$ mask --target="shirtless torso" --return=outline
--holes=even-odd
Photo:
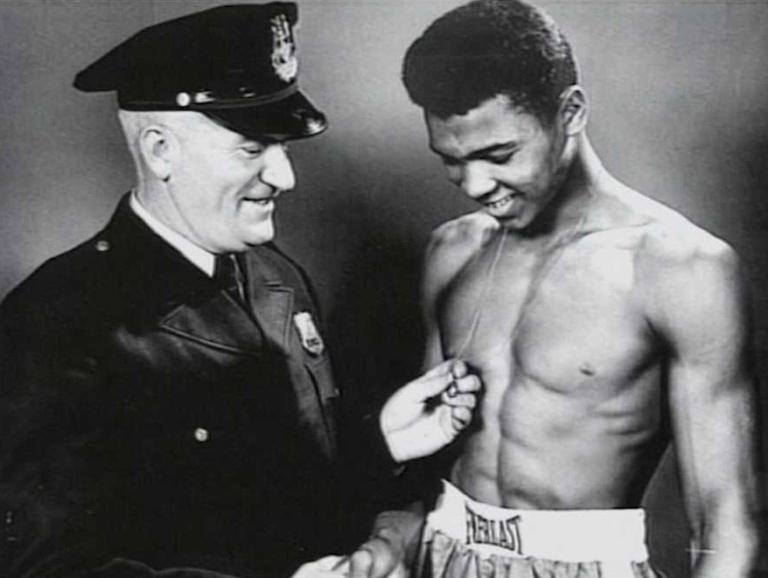
[[[637,507],[671,435],[668,383],[671,357],[675,354],[667,337],[667,308],[676,306],[675,286],[686,290],[692,313],[707,304],[697,303],[696,279],[708,262],[719,262],[728,250],[724,244],[671,210],[608,178],[581,200],[583,214],[558,239],[529,239],[503,229],[495,219],[480,211],[442,225],[433,235],[426,267],[425,290],[429,336],[427,365],[451,356],[464,359],[482,379],[485,390],[471,430],[451,474],[452,482],[474,498],[490,504],[516,508],[552,509]],[[680,420],[690,408],[677,403]],[[678,285],[685,278],[695,285]],[[702,323],[693,319],[692,331]]]
[[[648,483],[671,440],[674,444],[695,557],[695,577],[747,576],[758,550],[755,395],[748,290],[734,249],[669,208],[623,185],[605,170],[586,136],[586,99],[578,86],[564,92],[553,120],[544,123],[500,93],[464,113],[444,117],[425,112],[430,149],[442,160],[449,180],[482,209],[439,226],[432,235],[423,270],[422,302],[426,332],[425,369],[451,358],[463,360],[482,382],[483,390],[469,426],[447,457],[454,460],[445,474],[468,497],[486,505],[519,510],[604,510],[638,508]],[[395,544],[416,545],[420,520],[418,514],[392,521],[384,515],[377,523],[375,535]],[[379,546],[387,554],[374,556],[377,568],[389,568],[387,560],[404,560],[403,551]]]
[[[402,570],[418,543],[429,545],[423,560],[432,575],[505,574],[514,566],[527,576],[572,575],[559,562],[618,559],[641,561],[644,553],[613,548],[613,534],[625,534],[602,524],[635,512],[665,449],[673,441],[691,536],[695,578],[747,578],[759,548],[755,378],[751,355],[750,302],[738,257],[730,246],[665,206],[623,185],[605,170],[587,136],[589,105],[570,46],[552,18],[526,2],[480,0],[457,7],[433,22],[409,48],[403,63],[403,80],[410,97],[423,111],[430,150],[441,160],[448,180],[480,209],[436,228],[427,249],[421,295],[426,333],[425,369],[447,359],[462,359],[484,384],[470,422],[455,445],[434,462],[457,488],[447,485],[424,523],[417,506],[407,515],[379,517],[372,538],[357,554],[358,561],[371,560],[372,578],[382,578],[399,563]],[[482,545],[507,547],[527,543],[516,552],[537,561],[555,562],[550,571],[492,561]],[[510,539],[501,526],[519,519],[524,537]],[[463,556],[469,544],[485,552],[481,558]],[[467,401],[457,386],[444,396]],[[584,543],[571,539],[583,528]],[[563,549],[583,544],[578,554]]]

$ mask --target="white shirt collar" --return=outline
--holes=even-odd
[[[215,260],[215,256],[211,253],[201,248],[167,226],[152,215],[140,205],[135,189],[131,194],[130,199],[130,207],[141,220],[158,235],[180,252],[191,262],[209,276],[213,278]]]

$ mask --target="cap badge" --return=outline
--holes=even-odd
[[[295,314],[293,318],[294,324],[299,334],[302,345],[307,352],[313,355],[319,355],[323,353],[324,349],[324,344],[311,315],[309,312],[301,312]]]
[[[273,67],[277,76],[285,82],[290,82],[296,77],[298,70],[298,63],[296,55],[296,50],[289,22],[285,15],[281,14],[271,19],[271,28],[273,36],[273,46],[271,59]]]

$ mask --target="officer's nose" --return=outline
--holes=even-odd
[[[296,181],[295,174],[286,147],[281,144],[273,144],[268,147],[264,153],[264,164],[260,176],[262,182],[280,191],[284,192],[289,191],[295,187]]]
[[[478,161],[469,161],[462,166],[459,181],[459,185],[466,194],[473,199],[477,199],[492,192],[497,185],[485,163]]]

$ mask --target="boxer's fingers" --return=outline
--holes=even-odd
[[[343,566],[344,563],[348,560],[348,556],[328,555],[313,562],[317,570],[324,571],[333,571]]]
[[[332,566],[331,571],[335,572],[339,572],[343,574],[348,575],[350,570],[350,558],[352,558],[349,555],[345,556],[340,556],[334,565]]]
[[[326,556],[326,557],[301,565],[292,576],[291,578],[343,578],[347,575],[342,568],[343,566],[342,562],[343,558],[339,556]]]
[[[373,538],[361,546],[350,558],[350,576],[353,578],[384,578],[390,575],[400,561],[390,542],[383,537],[379,536]]]
[[[371,572],[373,565],[373,553],[364,544],[357,551],[353,553],[349,559],[349,576],[352,578],[368,578],[371,576]]]

